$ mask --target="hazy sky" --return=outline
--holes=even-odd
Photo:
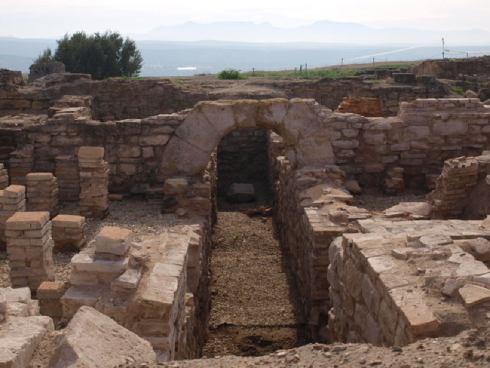
[[[143,34],[155,27],[192,21],[201,22],[224,21],[243,21],[268,22],[280,26],[290,26],[309,23],[320,20],[329,20],[347,22],[356,22],[379,27],[388,26],[439,29],[461,29],[482,28],[490,31],[490,0],[311,0],[177,0],[171,1],[157,0],[0,0],[0,36],[35,37],[56,37],[78,30],[84,30],[88,32],[101,31],[109,29],[132,35]]]

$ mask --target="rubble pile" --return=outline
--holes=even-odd
[[[28,366],[32,358],[34,352],[40,344],[54,328],[53,322],[50,317],[39,315],[39,306],[36,300],[31,299],[31,291],[27,288],[20,288],[14,289],[10,288],[0,288],[0,366],[4,367],[21,368]]]

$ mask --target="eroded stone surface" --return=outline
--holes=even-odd
[[[90,307],[85,306],[80,308],[63,332],[63,336],[50,363],[50,367],[100,367],[117,366],[127,364],[137,365],[155,363],[156,356],[150,344],[103,314]]]

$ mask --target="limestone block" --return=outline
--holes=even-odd
[[[431,205],[426,202],[402,202],[397,205],[390,208],[384,211],[384,214],[388,217],[407,217],[411,219],[428,219],[430,215],[431,211]]]
[[[450,136],[466,134],[468,130],[468,124],[464,121],[460,121],[454,120],[452,121],[442,122],[438,122],[434,123],[433,128],[434,133],[444,136]]]
[[[403,287],[390,290],[390,295],[404,317],[408,329],[413,336],[420,337],[430,336],[438,331],[440,327],[440,323],[432,311],[424,301],[423,295],[409,287]]]
[[[466,307],[473,307],[479,305],[483,303],[490,302],[490,289],[485,288],[477,285],[470,284],[466,284],[461,288],[458,291]]]
[[[78,310],[82,306],[90,306],[94,307],[101,297],[103,290],[102,288],[97,288],[92,285],[88,286],[81,286],[77,285],[69,288],[62,297],[61,299],[63,311],[63,317],[68,319],[72,317]]]
[[[170,178],[166,180],[165,179],[164,189],[164,193],[167,195],[173,195],[182,194],[186,192],[188,190],[189,184],[188,180],[185,178]]]
[[[113,260],[95,259],[95,256],[93,254],[83,253],[79,253],[74,256],[71,261],[71,264],[74,270],[80,272],[108,274],[110,275],[112,279],[116,278],[126,270],[128,265],[128,260],[125,258],[118,260]]]
[[[132,269],[128,269],[116,279],[111,283],[111,289],[114,290],[130,290],[128,291],[136,290],[141,279],[142,275],[141,269],[134,269],[130,268]]]
[[[243,183],[233,183],[227,192],[227,198],[229,201],[242,203],[247,202],[251,202],[255,200],[255,189],[253,184]]]
[[[110,254],[118,256],[122,256],[126,254],[130,246],[130,239],[132,235],[132,231],[127,229],[117,227],[109,226],[104,226],[101,230],[97,235],[95,239],[95,248],[96,254],[103,253]]]
[[[69,248],[78,250],[84,246],[86,242],[85,231],[85,226],[86,224],[85,217],[74,215],[57,215],[52,221],[52,234],[56,250],[65,250]]]
[[[41,284],[37,290],[37,297],[39,300],[40,310],[41,314],[49,316],[57,319],[62,317],[63,313],[61,298],[67,289],[69,284],[65,282],[55,281],[46,281]]]
[[[104,156],[104,149],[103,147],[83,146],[79,148],[78,152],[78,156],[79,160],[86,160],[90,161],[95,160],[102,160]]]
[[[486,262],[490,262],[490,241],[484,238],[475,238],[477,239],[472,239],[464,241],[460,246],[462,248],[466,251],[470,253],[479,261]]]
[[[288,108],[288,101],[285,99],[273,99],[268,101],[264,101],[259,105],[258,114],[257,120],[263,122],[271,129],[280,126],[282,122],[285,118],[287,114]]]
[[[121,326],[108,317],[92,308],[83,305],[78,311],[67,326],[50,362],[50,367],[57,368],[80,367],[95,368],[123,366],[129,363],[136,366],[156,363],[156,356],[150,344],[135,334]]]
[[[49,212],[43,211],[38,212],[17,212],[7,220],[6,224],[7,226],[7,230],[20,230],[24,231],[29,230],[39,230],[46,226],[49,220]]]
[[[23,368],[28,366],[34,352],[37,347],[49,331],[54,330],[53,322],[50,317],[44,316],[33,316],[29,317],[13,317],[8,319],[2,327],[2,332],[0,336],[0,367]]]

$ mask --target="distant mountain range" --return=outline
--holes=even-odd
[[[192,41],[213,40],[237,42],[302,42],[325,43],[341,43],[370,45],[389,44],[404,44],[431,45],[440,44],[441,38],[444,37],[453,44],[477,45],[490,45],[490,32],[482,29],[456,30],[446,30],[436,31],[413,28],[374,28],[362,24],[327,21],[320,21],[308,25],[291,28],[283,28],[274,26],[269,23],[237,22],[225,22],[203,23],[188,22],[180,25],[159,27],[147,33],[133,36],[139,39],[173,41]]]
[[[449,31],[445,32],[427,31],[413,29],[377,29],[360,24],[323,21],[309,25],[293,28],[279,28],[268,23],[236,22],[219,22],[206,24],[190,23],[174,26],[159,27],[148,33],[129,36],[135,39],[144,59],[142,76],[184,76],[202,73],[215,73],[227,68],[234,68],[242,70],[266,70],[293,69],[306,62],[309,67],[315,67],[339,64],[342,60],[346,63],[362,63],[375,61],[417,60],[441,57],[441,37],[445,37],[449,48],[455,52],[448,52],[447,57],[456,57],[477,56],[485,53],[490,55],[490,32],[483,30]],[[0,67],[27,72],[33,60],[47,47],[56,49],[56,41],[52,39],[25,39],[9,37],[0,37]]]

